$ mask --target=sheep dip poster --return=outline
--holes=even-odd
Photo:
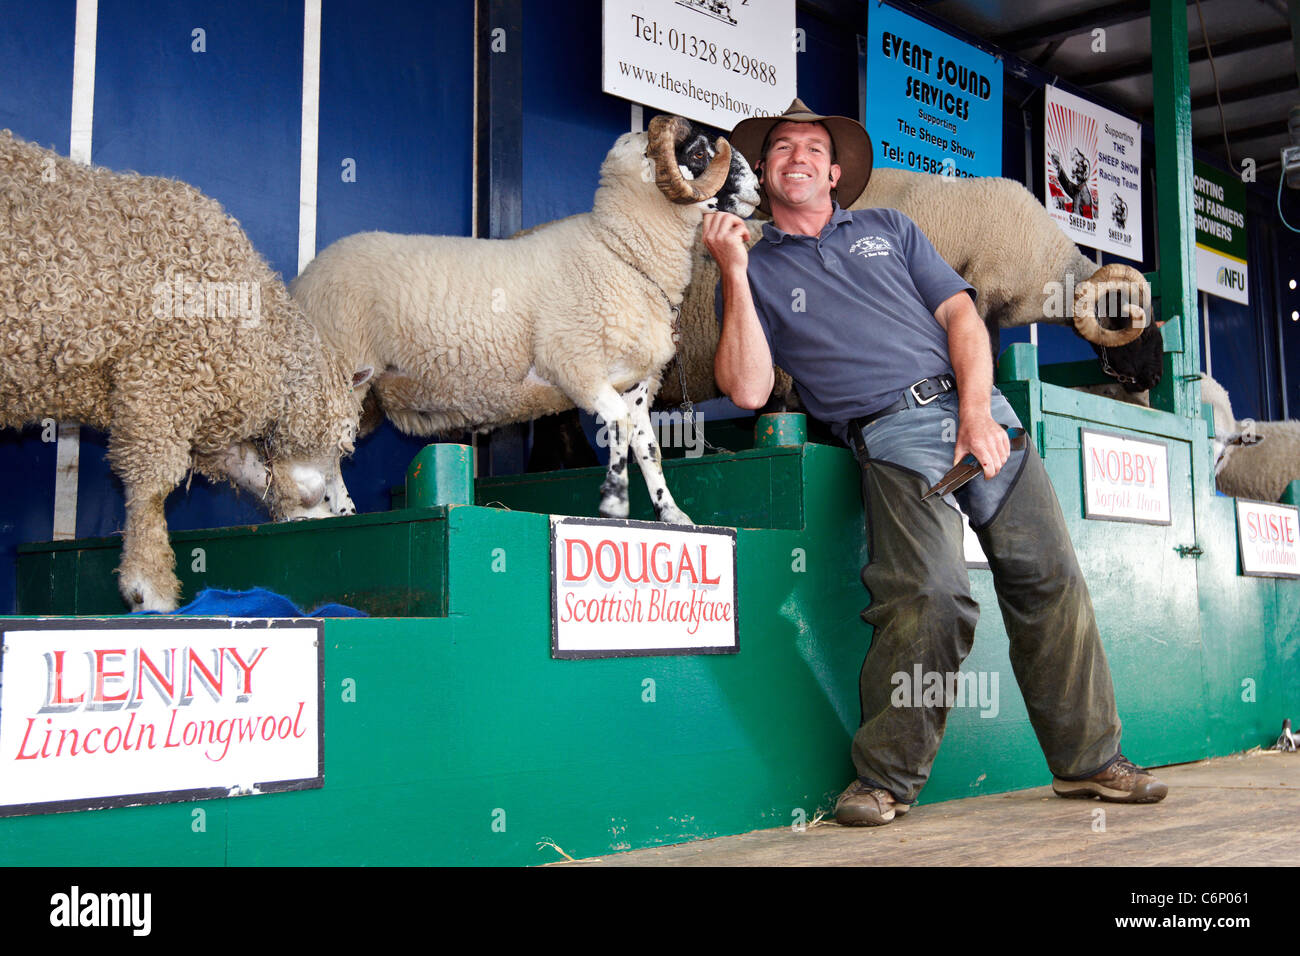
[[[1054,219],[1071,239],[1081,244],[1138,262],[1142,261],[1142,195],[1141,136],[1139,124],[1056,87],[1045,87],[1044,156],[1045,206]]]
[[[803,45],[801,34],[795,30],[795,0],[768,0],[750,5],[742,0],[603,0],[602,91],[728,131],[746,118],[781,114],[796,95],[796,55]]]
[[[203,799],[323,787],[322,695],[323,625],[319,620],[265,620],[139,618],[122,620],[15,620],[4,623],[0,712],[0,817]]]
[[[933,174],[970,177],[1002,175],[1002,66],[998,59],[892,7],[873,3],[869,5],[866,44],[866,87],[864,123],[875,147],[874,164],[882,168],[899,168]]]
[[[654,522],[552,516],[551,529],[552,579],[552,657],[565,658],[730,653],[738,653],[736,529],[701,527],[677,528]]]

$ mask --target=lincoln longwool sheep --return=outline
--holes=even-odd
[[[715,141],[680,117],[655,117],[646,133],[623,134],[606,156],[592,210],[505,241],[364,232],[338,241],[322,252],[291,285],[291,291],[327,341],[357,363],[381,370],[373,387],[386,414],[403,431],[416,434],[485,429],[578,407],[599,415],[608,426],[611,459],[599,513],[608,517],[627,516],[627,451],[630,440],[660,521],[690,523],[666,488],[647,410],[673,352],[674,313],[690,275],[692,245],[704,210],[717,207],[720,188],[729,183],[727,210],[749,215],[758,200],[755,176],[722,138]]]
[[[1079,250],[1025,186],[1005,178],[952,178],[893,169],[875,169],[862,195],[849,208],[896,208],[915,221],[942,257],[977,290],[976,308],[989,330],[996,355],[998,329],[1038,322],[1070,324],[1096,349],[1103,364],[1129,388],[1149,388],[1160,380],[1162,343],[1158,330],[1147,322],[1151,314],[1150,288],[1142,274],[1122,264],[1099,267]],[[693,272],[682,309],[682,359],[692,402],[718,396],[713,378],[713,359],[719,336],[714,301],[719,272],[701,241],[694,249]],[[681,401],[676,375],[666,377],[660,400]],[[790,379],[781,373],[773,394],[784,398]],[[1111,329],[1100,324],[1098,314],[1114,315]],[[761,223],[750,223],[752,241],[761,234]]]
[[[118,587],[131,610],[173,610],[180,592],[164,518],[164,499],[191,469],[265,493],[274,515],[293,517],[351,510],[337,470],[341,453],[350,452],[360,410],[349,367],[323,350],[319,338],[237,224],[216,202],[181,182],[84,166],[15,137],[0,130],[0,427],[14,427],[51,417],[109,430],[108,460],[125,487],[126,521]]]

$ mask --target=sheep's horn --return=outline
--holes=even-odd
[[[1101,267],[1076,288],[1073,319],[1076,332],[1086,340],[1097,345],[1111,348],[1127,345],[1139,337],[1149,323],[1149,319],[1136,294],[1146,280],[1128,267],[1112,264]],[[1097,305],[1111,290],[1129,294],[1122,309],[1130,321],[1130,327],[1125,329],[1106,329],[1098,322]],[[1126,277],[1131,273],[1139,277],[1135,280]]]
[[[654,163],[657,186],[671,202],[682,204],[696,203],[711,198],[721,189],[730,172],[730,145],[720,136],[715,145],[716,155],[702,175],[694,180],[687,180],[682,176],[676,156],[676,146],[684,141],[691,128],[685,119],[674,116],[656,116],[650,121],[646,154]]]

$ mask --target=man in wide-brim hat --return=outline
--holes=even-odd
[[[1011,661],[1058,794],[1134,803],[1160,801],[1168,788],[1123,756],[1112,682],[1087,591],[1058,502],[1034,447],[1008,432],[1021,424],[993,382],[989,337],[973,303],[974,289],[943,260],[913,222],[894,209],[845,210],[863,193],[872,171],[872,145],[864,128],[851,118],[817,115],[796,98],[784,115],[742,121],[729,138],[759,174],[764,210],[773,218],[750,251],[745,223],[726,213],[705,216],[704,241],[721,269],[722,330],[715,358],[716,383],[740,407],[760,408],[772,392],[774,359],[795,379],[805,406],[854,449],[861,464],[870,556],[861,576],[873,599],[863,617],[875,630],[860,678],[862,721],[851,746],[857,777],[836,802],[837,821],[852,825],[879,825],[908,810],[929,776],[978,616],[965,567],[962,520],[952,501],[967,515],[992,569],[1010,642]],[[922,497],[969,453],[984,473],[946,497]]]

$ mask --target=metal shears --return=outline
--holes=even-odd
[[[935,496],[941,496],[953,493],[978,475],[983,474],[983,468],[972,453],[968,453],[931,488],[921,497],[923,501]],[[1011,450],[1022,450],[1026,445],[1026,432],[1021,426],[1006,427]]]

